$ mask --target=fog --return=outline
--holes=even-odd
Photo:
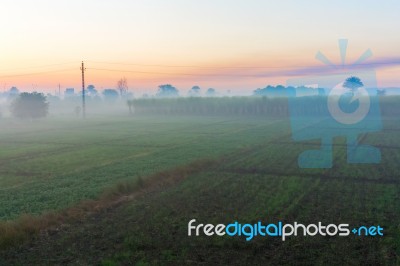
[[[183,97],[177,94],[148,96],[137,98],[131,94],[127,94],[121,97],[114,89],[115,94],[105,95],[85,95],[85,110],[86,118],[97,117],[120,116],[166,115],[239,116],[258,116],[288,118],[291,114],[290,105],[285,90],[281,88],[273,87],[265,87],[269,93],[265,93],[265,89],[256,89],[253,96],[204,96],[196,94]],[[0,101],[0,118],[5,119],[27,120],[63,117],[67,117],[78,120],[84,116],[82,98],[78,93],[70,96],[65,95],[61,97],[49,94],[45,95],[40,93],[18,93],[1,94]],[[329,97],[322,89],[318,89],[319,94],[315,96],[296,97],[296,114],[327,115],[326,105]],[[376,95],[370,97],[380,103],[381,114],[387,116],[400,115],[400,96]],[[301,90],[311,90],[313,89],[302,87]]]

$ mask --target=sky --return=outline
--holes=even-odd
[[[191,0],[117,0],[52,0],[0,0],[0,91],[16,86],[21,90],[56,91],[60,83],[61,90],[70,87],[80,90],[81,85],[80,63],[84,60],[86,69],[85,75],[86,83],[95,85],[97,89],[114,88],[121,77],[126,77],[130,90],[134,92],[155,91],[158,85],[169,83],[184,91],[195,85],[199,85],[204,90],[211,87],[221,91],[229,90],[239,93],[245,93],[268,85],[285,84],[287,79],[297,76],[328,74],[320,71],[326,66],[314,57],[319,50],[334,64],[342,64],[337,39],[348,39],[346,63],[353,63],[369,48],[374,55],[364,62],[377,71],[378,87],[400,87],[400,35],[398,31],[400,24],[400,4],[398,0],[375,1],[337,0],[272,1],[258,0]]]

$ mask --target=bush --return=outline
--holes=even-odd
[[[49,104],[48,103],[45,96],[41,93],[34,92],[30,93],[25,92],[20,94],[12,103],[11,106],[11,112],[13,116],[23,119],[29,118],[27,119],[39,118],[47,116]]]

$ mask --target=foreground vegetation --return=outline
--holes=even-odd
[[[242,120],[221,117],[209,118],[178,117],[168,119],[152,117],[126,118],[93,119],[86,121],[63,120],[59,121],[46,120],[35,123],[17,122],[15,120],[3,121],[0,148],[1,179],[0,184],[0,219],[4,220],[16,218],[23,213],[39,214],[45,211],[65,208],[85,199],[94,199],[107,187],[119,181],[130,180],[164,170],[183,165],[200,158],[212,158],[231,151],[237,148],[251,145],[271,137],[279,130],[289,131],[288,126],[284,122],[248,119],[244,124]],[[282,125],[279,129],[271,126],[276,123]],[[254,131],[254,126],[263,130]]]
[[[85,214],[63,220],[58,217],[48,229],[24,244],[7,248],[2,252],[0,264],[99,264],[107,265],[130,264],[263,264],[306,264],[313,261],[319,264],[398,264],[400,252],[400,235],[397,222],[400,218],[400,169],[397,163],[400,157],[399,134],[399,119],[384,118],[384,131],[361,136],[361,142],[381,147],[382,163],[378,165],[351,165],[346,163],[345,139],[336,138],[334,150],[334,167],[330,169],[298,169],[297,157],[300,152],[318,146],[318,142],[296,143],[291,140],[288,120],[259,117],[216,116],[212,117],[186,116],[140,117],[132,118],[93,119],[86,122],[66,121],[44,121],[40,124],[17,124],[11,121],[3,121],[5,128],[0,134],[2,147],[0,154],[2,177],[0,195],[2,202],[0,213],[3,221],[17,219],[23,213],[39,214],[74,207]],[[228,223],[237,220],[243,223],[260,221],[273,222],[280,221],[310,223],[348,223],[355,226],[365,224],[379,224],[385,228],[385,237],[295,237],[283,242],[279,239],[258,237],[247,243],[244,238],[212,237],[187,237],[187,222],[194,218],[203,223]],[[92,200],[92,203],[82,204],[82,200]]]

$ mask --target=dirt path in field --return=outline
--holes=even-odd
[[[239,150],[228,155],[210,160],[199,160],[187,165],[167,171],[161,172],[132,183],[122,183],[111,189],[97,200],[80,204],[61,214],[51,226],[43,228],[38,235],[33,235],[31,240],[19,246],[6,250],[0,251],[0,265],[63,265],[67,264],[80,265],[89,265],[98,264],[102,259],[110,257],[120,250],[124,240],[123,229],[128,224],[123,210],[126,206],[163,192],[167,192],[183,181],[189,176],[204,171],[214,171],[250,174],[273,175],[279,177],[290,176],[290,174],[276,171],[253,169],[244,169],[238,168],[224,169],[219,166],[225,162],[252,155],[272,143],[276,143],[281,140],[290,136],[287,134],[256,146]],[[352,182],[399,183],[399,179],[371,180],[356,178],[336,177],[336,179],[342,179]],[[314,175],[307,174],[299,177],[330,179],[335,177],[321,175]],[[107,234],[111,229],[115,230],[115,234]],[[127,221],[134,224],[136,221]],[[62,216],[71,217],[66,219]]]
[[[104,224],[119,222],[113,218],[120,208],[133,201],[165,191],[175,186],[189,176],[202,171],[208,171],[218,168],[223,162],[250,155],[273,142],[289,135],[284,135],[257,146],[241,149],[219,158],[200,160],[178,168],[158,173],[140,180],[134,183],[121,183],[112,188],[97,200],[84,202],[53,217],[39,217],[37,223],[45,224],[38,235],[34,234],[30,236],[31,240],[15,248],[0,251],[0,265],[11,263],[11,265],[20,263],[25,266],[27,261],[33,264],[63,264],[68,263],[79,264],[76,254],[83,250],[88,253],[83,255],[86,259],[91,258],[96,259],[110,255],[118,248],[118,241],[114,239],[109,239],[102,233]],[[12,230],[27,230],[17,227]],[[68,243],[63,243],[63,238],[68,239]],[[111,247],[110,243],[117,243]],[[40,219],[47,220],[42,223]],[[53,219],[49,223],[48,219]]]
[[[124,225],[118,224],[119,219],[115,219],[119,209],[128,203],[146,197],[165,191],[174,186],[183,180],[189,175],[194,174],[206,168],[209,169],[216,166],[216,161],[203,160],[195,162],[186,166],[154,175],[140,182],[137,188],[121,188],[122,192],[115,191],[116,195],[112,196],[113,191],[102,199],[90,203],[86,203],[81,206],[75,207],[73,211],[78,211],[80,207],[84,213],[71,221],[67,223],[62,223],[43,230],[30,241],[18,247],[0,251],[0,265],[37,265],[90,264],[98,262],[100,258],[111,256],[118,247],[121,240],[110,238],[106,235],[101,235],[104,230],[103,226],[115,226],[115,231]],[[122,191],[132,189],[129,193]],[[62,240],[67,238],[67,243]]]

